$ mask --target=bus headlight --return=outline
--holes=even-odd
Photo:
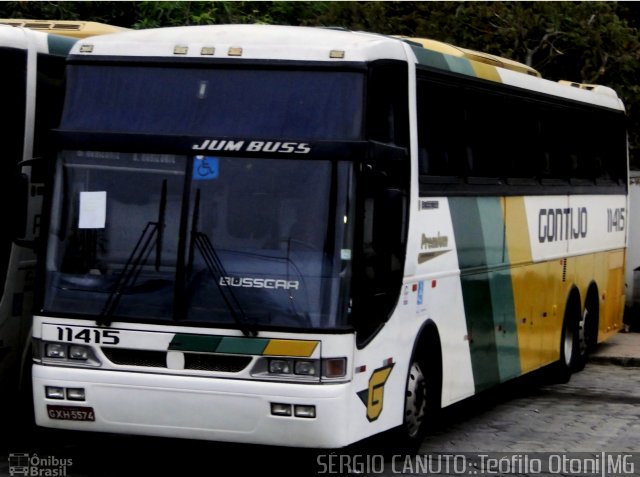
[[[85,361],[89,359],[90,349],[84,346],[78,345],[69,345],[69,358],[75,360],[81,360]]]
[[[75,366],[88,366],[97,367],[102,364],[95,354],[94,350],[89,346],[77,344],[71,344],[55,342],[41,342],[40,344],[44,351],[42,359],[42,364],[49,364]]]
[[[295,362],[295,374],[299,375],[314,376],[316,375],[316,366],[315,362],[311,361],[304,361],[300,360]]]
[[[282,357],[266,357],[257,359],[251,371],[251,375],[258,378],[297,382],[339,382],[344,381],[347,376],[347,357],[342,357],[338,358],[306,359]]]
[[[47,343],[45,346],[45,357],[50,358],[65,359],[67,356],[67,345],[60,343]]]
[[[277,359],[273,359],[269,361],[269,373],[274,374],[291,374],[292,370],[291,361],[287,360]]]

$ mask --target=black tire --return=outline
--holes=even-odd
[[[585,325],[585,338],[587,353],[593,352],[597,346],[598,341],[599,319],[599,295],[596,289],[593,289],[587,299],[586,305],[587,315]]]
[[[437,335],[433,335],[426,340],[426,345],[423,349],[429,350],[429,355],[421,355],[417,353],[413,356],[408,370],[405,388],[405,401],[403,417],[403,423],[398,431],[400,435],[397,443],[401,445],[400,453],[413,454],[417,453],[424,437],[428,432],[436,428],[440,417],[442,380],[440,345]]]
[[[403,421],[401,425],[381,435],[377,441],[379,448],[374,445],[384,456],[399,455],[416,455],[426,433],[438,427],[440,416],[442,380],[442,370],[441,343],[435,326],[429,326],[421,335],[415,346],[408,370],[405,385],[405,401],[403,409]]]
[[[599,303],[596,289],[591,289],[586,300],[584,310],[581,315],[581,319],[578,324],[577,347],[577,351],[572,367],[572,372],[578,372],[583,370],[588,360],[589,353],[595,348],[597,341],[597,337],[599,314]]]
[[[425,433],[426,423],[425,419],[428,415],[427,382],[423,370],[424,365],[416,360],[411,363],[408,374],[405,389],[405,398],[403,430],[407,442],[421,441]]]
[[[551,366],[550,372],[551,381],[555,383],[567,383],[570,379],[571,375],[577,366],[580,359],[580,342],[579,338],[580,332],[580,310],[579,299],[578,301],[577,308],[575,299],[570,299],[567,305],[564,316],[561,337],[559,345],[560,349],[560,357],[558,361]]]

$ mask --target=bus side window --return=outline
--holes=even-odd
[[[374,64],[369,74],[369,80],[367,108],[367,137],[372,140],[404,147],[408,146],[409,140],[408,109],[407,98],[408,92],[407,65],[393,62],[385,63]]]
[[[367,100],[366,137],[372,144],[373,162],[365,165],[360,176],[360,206],[359,236],[360,248],[354,267],[353,318],[358,334],[358,341],[366,340],[391,314],[401,288],[406,250],[407,199],[409,186],[410,164],[407,148],[409,144],[408,75],[406,63],[391,61],[373,62],[370,70]],[[399,233],[390,235],[390,229]]]
[[[420,79],[417,86],[418,116],[419,168],[419,175],[436,177],[442,182],[458,182],[460,177],[466,176],[472,164],[472,157],[468,148],[468,136],[466,126],[468,113],[459,90],[436,82]]]
[[[403,190],[389,185],[384,174],[372,171],[364,174],[369,185],[363,205],[363,217],[362,254],[360,290],[360,314],[359,331],[366,333],[372,331],[383,321],[387,319],[395,304],[402,277],[405,257],[404,246],[406,239],[406,195]],[[389,234],[390,230],[398,231],[398,236]]]

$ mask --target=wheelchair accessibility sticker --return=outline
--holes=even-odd
[[[217,179],[219,174],[219,158],[208,156],[195,156],[194,159],[193,170],[193,174],[192,176],[193,180],[210,180]]]

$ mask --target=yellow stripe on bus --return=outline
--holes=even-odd
[[[471,66],[478,78],[482,78],[483,79],[500,83],[502,82],[500,77],[497,71],[496,67],[487,64],[474,61],[470,61]]]
[[[314,352],[318,344],[317,341],[285,340],[271,339],[269,343],[262,354],[266,355],[300,357],[310,357]]]
[[[542,339],[540,333],[544,327],[547,316],[543,317],[545,306],[544,299],[533,301],[532,296],[545,297],[548,292],[548,286],[547,263],[533,264],[531,248],[524,197],[506,197],[503,203],[506,229],[505,231],[509,260],[512,266],[511,275],[517,335],[521,370],[523,374],[540,367],[542,360],[541,351]]]

